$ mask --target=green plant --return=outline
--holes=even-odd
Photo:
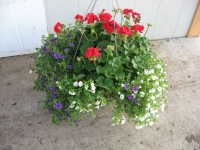
[[[42,41],[43,44],[34,55],[36,68],[32,70],[39,75],[35,82],[35,89],[46,92],[47,98],[44,103],[44,107],[53,113],[52,122],[58,125],[62,119],[70,123],[74,122],[76,123],[84,118],[88,113],[92,113],[93,117],[95,117],[94,109],[106,105],[110,103],[114,104],[113,111],[113,125],[118,124],[124,124],[127,119],[133,121],[137,129],[147,125],[152,125],[154,121],[158,119],[158,113],[159,109],[163,110],[166,102],[165,94],[168,87],[168,83],[166,79],[165,65],[162,60],[157,59],[156,53],[152,52],[150,41],[144,36],[139,35],[143,32],[144,27],[139,24],[141,18],[140,14],[135,12],[131,9],[114,9],[114,18],[104,10],[98,15],[90,13],[84,17],[78,14],[75,18],[76,20],[75,25],[66,26],[58,22],[53,29],[58,35],[51,34],[47,37],[43,36]],[[117,13],[121,13],[122,17],[121,25],[114,21]]]

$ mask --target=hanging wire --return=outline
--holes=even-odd
[[[92,0],[91,1],[88,8],[87,8],[84,18],[85,18],[92,3],[94,1],[94,4],[93,5],[91,9],[90,13],[88,17],[89,18],[91,14],[92,13],[97,1],[98,0],[94,0],[96,1]],[[82,33],[80,38],[75,52],[72,63],[74,62],[78,49],[80,45],[81,40],[83,36],[83,35]],[[86,26],[84,26],[83,28],[83,32],[85,30]]]

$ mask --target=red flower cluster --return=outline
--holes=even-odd
[[[83,21],[83,16],[78,14],[75,16],[76,21]]]
[[[93,60],[95,62],[97,60],[95,59],[101,56],[101,54],[98,50],[98,48],[90,47],[89,47],[86,52],[85,55],[86,58],[90,58],[88,59],[92,61]]]
[[[109,33],[110,33],[110,34],[114,32],[115,28],[117,30],[120,26],[113,20],[112,20],[108,22],[104,22],[103,25],[104,29]]]
[[[109,22],[112,17],[113,16],[108,13],[104,13],[105,9],[103,9],[101,13],[99,15],[100,20],[102,21]]]
[[[128,15],[128,14],[133,12],[133,10],[131,9],[124,9],[123,12],[123,14]]]
[[[87,21],[88,24],[94,23],[95,21],[99,21],[98,17],[96,17],[98,16],[93,13],[88,13],[85,18],[84,21]]]
[[[144,26],[143,25],[139,25],[137,24],[133,26],[132,25],[131,30],[134,30],[134,32],[138,32],[142,33],[144,29]]]
[[[61,33],[62,26],[63,25],[59,22],[58,21],[54,27],[54,31],[57,33]]]
[[[127,35],[132,36],[132,33],[130,29],[125,25],[124,26],[118,27],[117,32],[119,34],[123,34]]]

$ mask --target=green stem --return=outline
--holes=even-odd
[[[108,59],[110,54],[110,51],[107,56],[106,65],[108,63]]]
[[[83,57],[81,58],[86,66],[87,66],[87,65]]]
[[[85,34],[84,32],[84,37],[88,40],[89,40]]]
[[[149,28],[149,24],[148,26],[145,33],[143,37],[145,37]]]
[[[129,72],[135,73],[132,71],[127,69],[123,69],[125,70]]]

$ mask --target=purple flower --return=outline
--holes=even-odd
[[[61,116],[58,114],[56,114],[56,116],[59,120]]]
[[[62,108],[62,104],[58,102],[59,103],[56,103],[54,107],[57,109],[61,109]]]
[[[74,44],[70,42],[71,43],[68,43],[69,48],[70,47],[73,47],[74,45]]]
[[[54,58],[56,59],[60,59],[61,56],[60,53],[56,52],[57,53],[53,53]]]
[[[42,51],[47,51],[48,50],[45,45],[42,49],[44,50]]]
[[[51,86],[50,89],[51,92],[55,92],[55,90],[54,86]]]
[[[68,69],[72,69],[72,65],[68,65],[67,67]]]
[[[133,86],[132,89],[133,92],[137,92],[138,91],[138,87],[137,86]]]
[[[128,84],[124,84],[125,91],[126,90],[128,90]]]
[[[136,99],[135,104],[138,105],[139,103],[138,99],[137,101]]]
[[[134,95],[129,95],[128,98],[131,102],[134,98]]]
[[[70,38],[72,35],[73,34],[69,34],[68,33],[67,38]]]
[[[51,39],[51,42],[55,42],[57,39],[58,38],[54,37]]]
[[[69,52],[70,50],[70,48],[65,48],[64,50]]]
[[[53,94],[51,95],[53,100],[55,98],[57,97],[57,94]]]
[[[67,57],[65,56],[61,56],[60,53],[56,52],[54,53],[53,54],[54,58],[57,59],[65,59]]]

